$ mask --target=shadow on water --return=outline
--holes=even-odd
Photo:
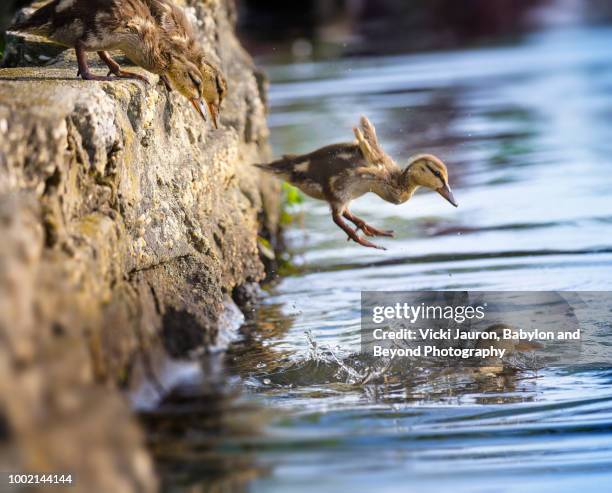
[[[403,162],[412,154],[426,151],[438,154],[447,162],[459,209],[453,209],[434,194],[421,193],[401,208],[367,195],[354,204],[353,211],[379,227],[396,230],[396,238],[384,242],[386,253],[351,245],[332,223],[326,205],[308,200],[300,208],[302,226],[287,231],[295,270],[266,292],[264,301],[225,355],[220,378],[180,386],[157,407],[142,414],[167,491],[293,491],[544,492],[607,491],[612,478],[611,326],[596,327],[582,345],[592,358],[585,364],[491,373],[443,368],[414,368],[407,372],[359,356],[360,290],[610,290],[612,275],[612,141],[612,66],[610,29],[592,29],[539,34],[514,47],[291,65],[271,65],[271,134],[276,154],[305,152],[334,141],[345,141],[361,113],[371,117],[388,152]]]

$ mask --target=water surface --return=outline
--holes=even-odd
[[[224,364],[236,378],[239,397],[225,390],[231,417],[221,427],[207,400],[182,397],[191,405],[199,400],[204,417],[179,424],[180,436],[172,448],[162,439],[160,458],[169,492],[197,481],[206,491],[222,488],[259,492],[293,491],[538,492],[610,491],[612,478],[612,371],[608,366],[612,334],[608,324],[589,342],[605,362],[493,376],[415,370],[411,377],[359,385],[356,378],[370,363],[359,360],[360,290],[611,290],[612,281],[612,30],[595,29],[541,33],[515,46],[382,58],[266,66],[272,82],[270,126],[275,154],[307,152],[331,142],[352,140],[351,128],[363,113],[375,123],[386,150],[403,164],[414,153],[432,152],[447,161],[459,209],[455,209],[434,193],[420,193],[401,207],[368,195],[353,204],[352,211],[382,229],[395,229],[396,239],[377,240],[389,249],[385,252],[355,246],[332,222],[326,204],[308,199],[293,211],[297,217],[287,233],[296,271],[269,289],[253,320],[242,328],[243,340],[232,347]]]

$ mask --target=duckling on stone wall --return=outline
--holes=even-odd
[[[180,10],[168,0],[53,0],[37,10],[28,18],[13,25],[10,30],[27,32],[45,37],[55,43],[76,49],[79,74],[84,80],[107,81],[117,78],[131,78],[148,82],[145,76],[122,70],[118,63],[108,54],[109,50],[120,50],[134,63],[148,71],[160,76],[165,83],[175,88],[190,101],[201,116],[205,119],[205,102],[209,106],[216,127],[218,109],[226,91],[224,78],[216,67],[207,63],[204,54],[195,39],[188,20]],[[96,52],[109,68],[109,76],[94,75],[88,67],[86,52]],[[166,32],[161,22],[162,12],[173,12],[172,18],[176,24],[173,30]],[[183,41],[179,43],[177,33],[181,33]]]
[[[370,225],[349,211],[350,202],[369,192],[373,192],[385,201],[400,205],[408,201],[419,187],[425,187],[436,191],[454,206],[458,206],[449,185],[447,168],[440,159],[430,154],[421,154],[411,158],[407,167],[403,170],[383,150],[377,139],[375,128],[366,117],[361,117],[361,129],[353,128],[356,138],[354,142],[330,145],[308,154],[300,155],[289,155],[269,164],[257,164],[256,166],[281,177],[312,198],[328,201],[330,205],[334,222],[354,241],[366,247],[385,249],[358,235],[356,231],[361,230],[367,236],[394,237],[393,231],[380,230]],[[354,231],[343,219],[351,221],[357,227]]]
[[[204,54],[202,49],[193,30],[192,25],[182,9],[169,0],[144,0],[148,4],[152,14],[164,33],[164,40],[173,52],[185,53],[188,59],[193,61],[200,71],[201,76],[203,97],[208,106],[215,128],[218,128],[218,118],[221,105],[227,93],[227,84],[224,76],[220,69],[210,62]],[[170,90],[170,83],[163,74],[160,78]],[[203,107],[198,109],[203,112]]]

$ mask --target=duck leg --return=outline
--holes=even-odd
[[[147,78],[141,75],[127,71],[123,71],[118,63],[105,51],[97,51],[99,57],[105,62],[109,69],[109,73],[108,75],[112,74],[119,78],[140,80],[148,84],[149,82]]]
[[[163,83],[169,93],[173,91],[173,89],[167,76],[165,75],[160,75],[159,77],[161,82]]]
[[[370,225],[360,218],[354,215],[349,211],[345,209],[343,216],[350,221],[354,223],[358,230],[362,230],[367,236],[394,237],[394,232],[390,230],[380,230]]]
[[[338,226],[347,234],[350,239],[363,246],[377,249],[386,250],[385,248],[374,244],[367,240],[359,236],[342,218],[340,211],[336,209],[332,209],[332,216],[335,223]]]
[[[81,41],[77,41],[75,48],[78,65],[78,71],[77,76],[81,76],[84,80],[105,81],[110,81],[115,79],[110,77],[98,76],[91,73],[88,66],[87,62],[87,58],[86,51]]]

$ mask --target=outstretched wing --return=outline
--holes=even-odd
[[[354,133],[359,147],[364,156],[369,163],[374,166],[384,168],[390,171],[397,171],[399,168],[392,158],[383,150],[378,140],[374,126],[367,117],[362,116],[360,120],[361,128],[354,127]]]

